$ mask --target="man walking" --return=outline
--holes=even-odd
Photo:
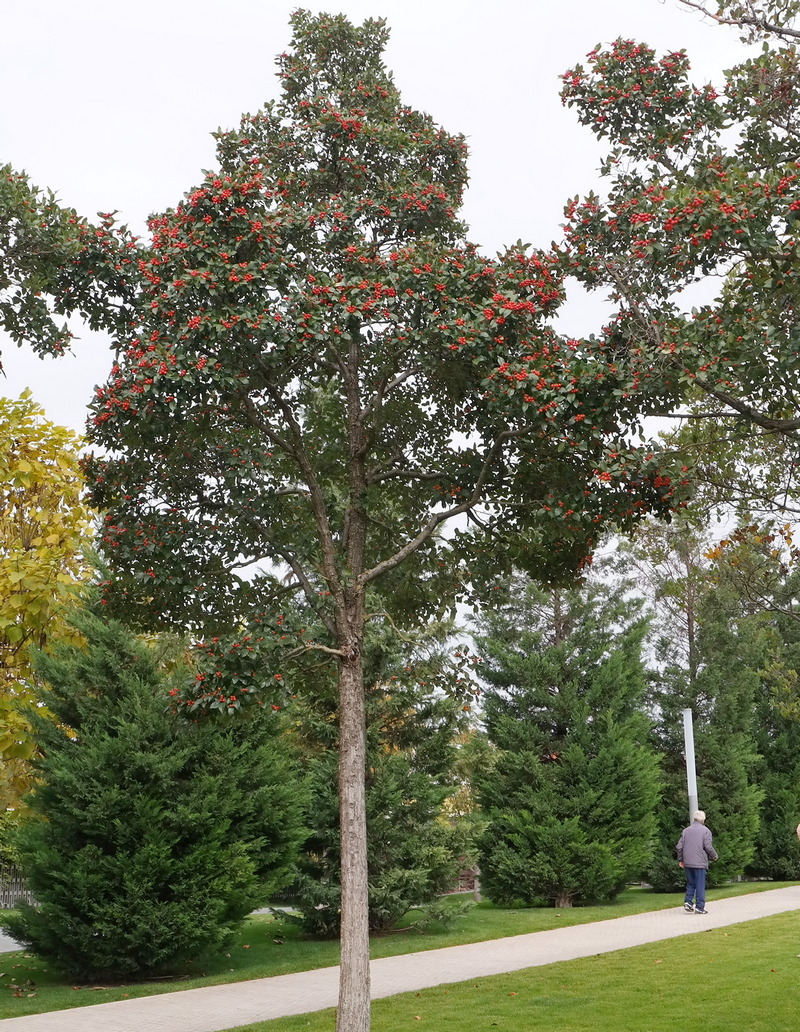
[[[710,860],[718,860],[718,855],[714,849],[711,832],[705,826],[705,811],[697,810],[693,816],[693,823],[683,831],[676,847],[679,865],[685,872],[687,881],[684,908],[688,913],[706,914],[705,903],[706,876]]]

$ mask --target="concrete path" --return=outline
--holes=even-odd
[[[15,951],[22,948],[19,943],[8,936],[0,933],[0,954],[6,952]]]
[[[600,954],[800,909],[800,886],[759,892],[708,903],[711,912],[705,916],[684,913],[682,907],[548,931],[376,960],[371,963],[373,1000],[409,991]],[[306,972],[171,993],[127,1001],[101,1004],[27,1017],[4,1019],[1,1032],[217,1032],[272,1018],[310,1012],[337,1005],[338,966]]]

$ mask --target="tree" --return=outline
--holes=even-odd
[[[456,213],[466,181],[465,142],[405,105],[380,58],[388,33],[379,20],[355,28],[343,18],[295,13],[292,48],[278,59],[282,97],[217,137],[218,166],[172,210],[151,219],[152,243],[138,252],[141,280],[136,337],[120,340],[120,358],[93,405],[93,439],[107,452],[87,465],[95,503],[107,511],[103,539],[114,582],[107,599],[141,622],[195,628],[207,636],[244,623],[269,651],[265,661],[283,684],[283,597],[299,588],[324,630],[316,642],[307,634],[289,644],[323,651],[337,662],[342,846],[342,953],[339,1028],[363,1032],[369,1027],[367,860],[364,790],[365,739],[363,645],[368,588],[378,588],[401,626],[451,609],[470,572],[476,583],[495,578],[499,563],[517,562],[545,578],[571,577],[610,522],[627,527],[646,511],[668,512],[676,503],[677,482],[659,466],[655,451],[630,447],[626,430],[651,401],[650,381],[619,379],[615,363],[588,342],[561,339],[544,322],[563,297],[550,257],[519,245],[490,260],[469,244]],[[234,709],[252,693],[219,684],[207,701]],[[448,537],[440,529],[463,518]]]
[[[704,795],[703,804],[720,855],[711,872],[712,882],[719,883],[741,876],[753,858],[764,790],[757,784],[757,761],[755,709],[767,643],[758,619],[742,613],[734,600],[718,588],[705,598],[701,615],[700,648],[703,666],[693,686],[697,734],[696,759]]]
[[[21,825],[17,842],[21,865],[38,902],[6,920],[10,934],[69,974],[89,978],[127,978],[167,972],[224,943],[237,924],[285,881],[301,833],[298,787],[293,779],[275,715],[252,710],[249,720],[231,721],[217,715],[193,722],[168,713],[169,689],[150,649],[119,624],[84,611],[73,618],[86,644],[63,644],[38,659],[38,671],[49,685],[43,695],[56,722],[33,711],[30,715],[40,752],[34,762],[38,780],[29,801],[31,816]]]
[[[797,609],[798,573],[793,569],[776,589],[771,615],[775,638],[762,672],[761,687],[756,706],[756,742],[760,756],[757,772],[758,783],[764,795],[759,832],[753,858],[748,869],[754,876],[781,879],[796,879],[800,873],[800,842],[794,832],[800,807],[800,709],[798,705],[798,670],[800,666],[800,620]]]
[[[683,5],[700,12],[720,24],[740,27],[743,31],[743,39],[749,42],[762,38],[775,36],[790,42],[800,38],[800,32],[789,23],[800,14],[800,4],[795,0],[716,0],[714,8],[697,0],[679,0]]]
[[[48,648],[52,641],[76,636],[64,618],[87,571],[82,552],[90,540],[91,512],[85,503],[78,456],[79,440],[74,434],[45,420],[43,411],[26,393],[16,401],[0,398],[0,491],[0,757],[2,761],[0,780],[0,812],[18,807],[23,793],[31,786],[28,762],[35,748],[28,722],[20,711],[20,705],[34,705],[38,697],[31,665],[32,648]]]
[[[428,648],[419,641],[402,643],[393,627],[372,625],[365,639],[367,770],[365,789],[369,885],[369,924],[371,931],[387,931],[410,909],[428,904],[452,885],[471,843],[463,828],[448,821],[444,806],[455,790],[456,733],[464,715],[461,703],[437,689],[446,660],[432,640],[436,632],[427,634]],[[291,710],[307,776],[312,833],[302,849],[297,878],[290,888],[305,929],[313,935],[339,935],[341,898],[339,820],[336,780],[339,734],[334,673],[328,668],[316,672],[317,684],[310,690],[298,684],[298,697]]]
[[[800,213],[800,182],[797,171],[800,96],[798,54],[793,47],[766,50],[729,71],[723,89],[692,84],[684,51],[657,58],[651,47],[619,39],[611,47],[591,52],[588,68],[578,65],[565,74],[562,97],[599,139],[608,141],[610,151],[602,166],[609,183],[605,197],[576,198],[568,205],[566,234],[561,256],[564,270],[592,290],[609,290],[615,309],[600,341],[633,369],[657,370],[665,388],[664,414],[683,413],[688,424],[674,444],[685,452],[687,467],[700,463],[710,477],[717,462],[722,466],[721,499],[730,503],[729,487],[744,495],[744,503],[795,504],[800,417],[795,381],[798,341],[797,218]],[[750,25],[762,25],[761,13],[796,12],[795,4],[736,2],[717,3],[717,10],[747,22],[747,11],[761,12]],[[713,422],[713,433],[701,424]]]
[[[613,587],[596,580],[589,589],[545,590],[517,578],[504,605],[483,615],[478,643],[485,661],[482,671],[489,685],[485,694],[485,719],[489,739],[498,749],[494,764],[479,777],[479,795],[490,823],[483,842],[481,866],[483,888],[494,901],[510,905],[533,905],[549,901],[560,907],[615,896],[630,880],[640,878],[652,855],[659,784],[658,763],[648,744],[648,723],[641,710],[645,688],[644,669],[640,655],[645,626],[637,617],[637,604],[625,599],[625,586]]]
[[[135,241],[123,227],[117,227],[112,213],[101,215],[101,225],[93,225],[72,209],[62,207],[52,192],[46,192],[33,185],[26,174],[0,164],[0,327],[16,344],[29,343],[41,355],[60,355],[70,347],[73,334],[59,318],[78,313],[91,328],[124,332],[129,322],[128,307],[135,285]]]
[[[800,726],[797,721],[781,716],[774,706],[759,710],[759,715],[765,715],[766,723],[758,727],[757,744],[762,758],[757,768],[758,785],[763,794],[760,823],[747,873],[755,877],[782,880],[797,880],[800,876],[800,843],[795,833],[800,805],[800,764],[798,760],[800,741]]]
[[[673,849],[681,828],[687,823],[688,808],[682,710],[692,709],[700,806],[706,811],[721,859],[712,868],[713,881],[720,882],[741,874],[753,856],[762,793],[756,782],[755,703],[761,689],[761,669],[767,656],[770,637],[762,613],[752,613],[749,604],[732,589],[732,583],[716,576],[711,558],[718,554],[708,540],[688,523],[679,521],[663,534],[654,526],[634,538],[631,554],[641,583],[647,582],[657,635],[652,644],[653,668],[649,702],[664,779],[664,796],[658,811],[658,847],[646,877],[659,890],[672,891],[682,884]]]

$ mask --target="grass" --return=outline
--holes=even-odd
[[[675,1028],[696,1027],[708,1032],[795,1032],[798,1026],[796,989],[800,966],[796,913],[789,913],[693,935],[592,957],[395,996],[373,1003],[372,1032],[426,1029],[438,1032],[528,1032],[532,1029],[556,1029],[560,1032],[674,1032]],[[235,1032],[334,1032],[335,1011],[327,1011],[241,1026]]]
[[[0,1019],[257,978],[338,964],[338,942],[304,939],[287,920],[254,915],[225,951],[197,962],[177,978],[120,985],[77,985],[65,982],[48,964],[24,952],[0,954]],[[374,958],[439,948],[618,917],[677,906],[680,898],[637,888],[622,893],[615,902],[602,906],[568,909],[506,910],[485,902],[461,918],[453,928],[422,934],[412,929],[373,938],[371,952]],[[785,883],[742,883],[708,891],[708,900],[781,887]],[[413,922],[414,914],[405,919],[406,926]],[[285,1025],[286,1029],[309,1027]],[[686,993],[694,987],[686,984]]]

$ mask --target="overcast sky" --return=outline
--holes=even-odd
[[[0,0],[0,96],[0,163],[9,161],[86,216],[114,210],[139,233],[149,214],[175,205],[214,161],[212,130],[236,126],[243,111],[253,111],[277,94],[274,59],[289,43],[288,15],[300,4],[276,0],[238,0],[226,6],[207,0],[140,0],[125,4],[106,0],[36,0],[35,4]],[[428,112],[451,132],[463,132],[469,141],[471,178],[464,211],[473,239],[491,254],[518,239],[544,247],[558,235],[565,200],[594,186],[601,150],[559,100],[559,74],[579,61],[596,44],[622,36],[648,42],[659,51],[687,49],[697,82],[713,81],[744,52],[733,31],[707,24],[672,0],[335,0],[301,5],[315,11],[343,12],[357,23],[370,16],[385,16],[392,31],[386,60],[407,103]],[[27,386],[54,421],[82,430],[87,401],[111,364],[106,341],[86,333],[75,343],[75,355],[42,361],[4,341],[0,394],[15,397]],[[598,330],[603,308],[576,298],[566,313],[568,331],[576,336]]]

